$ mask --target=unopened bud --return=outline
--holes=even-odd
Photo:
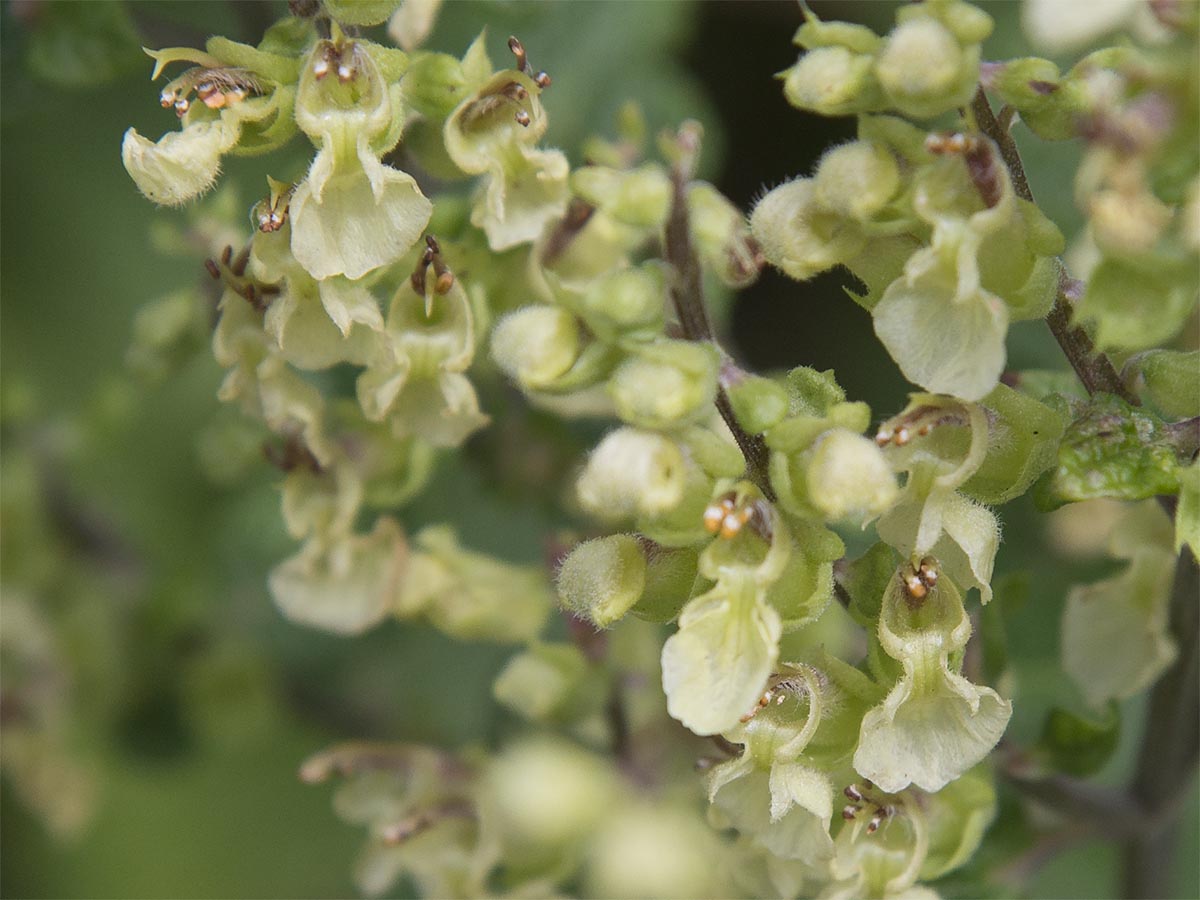
[[[827,116],[847,115],[870,111],[879,108],[881,98],[878,85],[872,72],[874,57],[855,53],[841,46],[817,47],[805,53],[796,64],[785,72],[784,93],[789,103],[798,108]]]
[[[807,468],[807,478],[809,497],[813,505],[831,521],[850,519],[865,521],[879,516],[893,505],[899,492],[895,476],[880,448],[871,440],[844,429],[832,429],[817,442]]]
[[[498,366],[524,388],[533,390],[546,387],[570,368],[579,355],[580,341],[578,322],[572,314],[561,308],[547,305],[525,307],[508,314],[496,325],[491,338],[492,355]]]
[[[610,381],[610,391],[618,414],[625,422],[647,428],[668,428],[687,423],[707,412],[715,399],[718,362],[717,353],[712,346],[683,341],[663,341],[639,350],[638,354],[627,359],[617,368]]]
[[[864,141],[857,141],[832,149],[824,155],[815,174],[814,199],[820,206],[844,216],[867,221],[880,211],[896,193],[900,185],[899,169],[892,154],[880,145]]]
[[[646,578],[646,558],[637,539],[629,535],[619,534],[582,543],[574,548],[563,563],[557,580],[559,599],[569,610],[600,627],[607,627],[625,615],[641,598]]]
[[[903,114],[918,118],[931,118],[949,110],[969,104],[974,91],[978,75],[978,50],[972,55],[966,54],[947,28],[933,18],[917,18],[900,24],[889,36],[887,42],[876,63],[875,73],[891,104]]]
[[[752,233],[767,261],[795,279],[804,280],[854,257],[865,245],[865,238],[858,224],[821,208],[814,202],[814,180],[800,178],[782,185],[769,192],[753,210],[750,221]]]
[[[621,428],[606,436],[591,454],[577,485],[580,502],[589,512],[608,520],[628,519],[640,515],[653,516],[665,513],[675,507],[683,497],[687,479],[687,469],[682,452],[674,442],[661,435],[629,428]]]

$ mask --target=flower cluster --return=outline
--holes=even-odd
[[[492,685],[495,699],[531,722],[613,750],[615,763],[557,737],[511,742],[496,756],[393,745],[338,747],[309,761],[302,777],[349,776],[334,806],[371,835],[357,875],[364,892],[382,893],[403,873],[433,896],[529,896],[577,883],[600,895],[726,894],[910,897],[971,858],[997,808],[988,759],[1013,713],[1009,698],[983,683],[998,673],[968,660],[968,643],[980,628],[1002,627],[967,603],[989,604],[1001,525],[993,509],[1031,490],[1051,505],[1095,496],[1179,494],[1174,551],[1162,517],[1113,544],[1126,572],[1068,595],[1063,633],[1065,667],[1090,703],[1128,696],[1156,678],[1176,653],[1165,627],[1168,564],[1183,543],[1200,544],[1200,467],[1187,465],[1189,430],[1157,416],[1195,416],[1197,398],[1176,389],[1196,355],[1159,349],[1131,359],[1125,373],[1157,413],[1098,397],[1087,409],[1005,374],[1008,325],[1045,316],[1075,290],[1062,265],[1063,235],[1032,201],[980,89],[993,90],[1040,135],[1090,139],[1078,186],[1102,258],[1075,311],[1105,346],[1147,350],[1178,331],[1194,300],[1197,200],[1195,168],[1173,169],[1179,143],[1193,137],[1195,79],[1184,84],[1177,58],[1193,20],[1155,53],[1099,52],[1062,76],[1044,60],[980,62],[992,19],[963,0],[905,5],[888,36],[806,15],[794,41],[807,51],[783,76],[785,97],[800,109],[858,117],[858,139],[827,151],[814,172],[767,191],[748,217],[695,173],[703,132],[691,121],[658,136],[658,158],[647,156],[647,125],[635,106],[621,110],[616,140],[591,139],[583,167],[541,144],[550,123],[540,95],[552,84],[514,36],[511,67],[496,69],[482,34],[461,57],[418,50],[437,3],[405,3],[390,21],[401,51],[358,36],[393,13],[397,3],[322,0],[271,28],[256,48],[214,37],[204,50],[158,51],[154,75],[175,61],[193,64],[161,93],[183,125],[154,144],[130,129],[123,144],[124,165],[149,200],[177,206],[212,187],[223,155],[271,152],[302,133],[314,147],[307,170],[270,183],[241,252],[228,246],[206,265],[221,289],[212,348],[226,375],[218,395],[267,429],[267,455],[282,471],[282,520],[300,547],[268,579],[277,605],[292,621],[349,635],[390,617],[421,618],[454,638],[521,644]],[[549,621],[554,589],[545,566],[517,566],[462,548],[451,525],[433,524],[408,537],[395,511],[423,488],[437,460],[487,425],[478,388],[498,374],[546,413],[611,424],[572,474],[570,507],[606,528],[549,540],[567,635]],[[703,295],[748,286],[767,262],[799,281],[841,265],[856,277],[879,339],[920,393],[874,429],[869,407],[848,399],[832,373],[801,366],[778,376],[743,372],[712,337]],[[651,768],[629,736],[668,733],[670,717],[726,751],[707,763],[708,831],[686,790],[651,805],[638,791]],[[197,332],[193,306],[169,297],[139,321],[139,365],[156,372]],[[1120,666],[1098,656],[1096,634],[1135,633]],[[1139,332],[1121,322],[1146,290],[1162,310]],[[824,646],[825,628],[862,627],[859,651]],[[871,526],[879,541],[850,561],[842,535]],[[664,700],[630,691],[628,684],[661,682]],[[931,130],[931,119],[959,114],[953,130]]]

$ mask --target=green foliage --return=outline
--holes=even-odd
[[[1050,509],[1065,503],[1100,497],[1133,500],[1178,492],[1181,463],[1176,448],[1164,430],[1162,421],[1148,411],[1133,407],[1117,396],[1098,396],[1080,410],[1065,433],[1059,448],[1057,464],[1040,495],[1040,501]]]

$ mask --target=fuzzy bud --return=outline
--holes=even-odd
[[[865,239],[857,223],[822,209],[814,201],[814,179],[799,178],[780,186],[769,192],[756,206],[751,216],[751,230],[767,261],[795,279],[804,280],[854,257],[865,245]]]
[[[686,482],[687,472],[682,452],[675,443],[660,435],[627,428],[620,428],[606,436],[592,453],[577,485],[579,499],[587,510],[604,519],[617,520],[642,515],[654,516],[669,511],[682,500]]]
[[[566,558],[558,574],[558,592],[561,603],[574,613],[600,627],[607,627],[623,617],[641,597],[646,578],[646,559],[638,542],[633,536],[620,534],[585,542],[576,546]]]
[[[713,347],[684,341],[663,341],[640,350],[638,354],[627,359],[615,371],[610,382],[610,391],[618,414],[625,422],[647,428],[670,428],[694,420],[708,411],[715,398],[718,363],[717,354]]]
[[[881,450],[875,443],[858,434],[841,428],[829,430],[816,444],[807,468],[807,478],[810,502],[829,520],[851,519],[865,521],[876,517],[891,507],[899,493],[895,477]]]
[[[589,285],[582,299],[581,313],[594,333],[603,340],[610,340],[635,332],[656,333],[662,324],[665,295],[665,279],[661,268],[652,263],[635,268],[622,269],[595,279]]]
[[[815,174],[814,199],[817,204],[833,212],[862,221],[868,221],[879,212],[896,193],[900,185],[900,174],[895,159],[883,146],[865,141],[856,141],[833,149],[824,155]]]
[[[858,54],[840,46],[827,46],[811,50],[802,56],[798,62],[784,73],[784,94],[789,103],[798,108],[829,116],[849,115],[876,109],[880,98],[879,88],[872,71],[873,58],[868,55]]]
[[[760,434],[783,420],[789,412],[789,400],[787,391],[781,384],[768,378],[750,375],[739,379],[726,388],[737,422],[750,434]]]
[[[973,55],[965,53],[951,32],[942,24],[931,18],[917,18],[900,24],[889,36],[887,42],[876,63],[875,73],[891,104],[903,114],[918,118],[931,118],[949,110],[969,104],[978,74],[978,49]]]
[[[578,356],[580,341],[578,322],[572,314],[560,308],[551,306],[528,306],[510,313],[496,325],[491,338],[491,352],[498,366],[528,391],[546,387],[570,368]]]

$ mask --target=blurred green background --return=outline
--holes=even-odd
[[[203,279],[202,270],[154,251],[152,223],[186,220],[183,212],[156,210],[139,195],[119,163],[120,136],[131,124],[150,137],[176,127],[173,113],[161,109],[139,46],[200,45],[211,32],[251,42],[285,9],[282,2],[133,2],[124,5],[131,31],[105,0],[77,4],[11,0],[3,4],[0,207],[0,430],[3,475],[4,727],[10,732],[28,712],[6,686],[33,672],[53,711],[53,750],[20,788],[8,754],[0,810],[0,894],[15,897],[311,897],[352,895],[349,869],[362,835],[333,818],[327,789],[302,786],[294,774],[304,757],[340,739],[371,738],[493,745],[517,726],[491,699],[490,682],[508,653],[501,647],[455,644],[432,630],[390,624],[352,641],[291,626],[276,612],[266,591],[265,572],[292,549],[279,517],[275,474],[264,463],[235,481],[214,482],[196,447],[217,413],[218,368],[203,352],[171,379],[155,384],[131,377],[124,363],[134,314],[147,301]],[[428,47],[459,54],[484,25],[496,60],[508,34],[519,34],[537,65],[553,74],[548,141],[573,154],[589,133],[610,131],[615,110],[629,97],[641,101],[654,128],[694,116],[706,124],[706,174],[744,208],[766,188],[810,168],[826,145],[852,136],[853,122],[812,118],[787,107],[772,76],[796,59],[789,39],[802,17],[791,2],[462,2],[448,2]],[[838,275],[801,286],[768,272],[731,307],[729,348],[753,368],[834,367],[847,392],[882,415],[901,406],[907,386],[870,331],[869,316],[843,296]],[[1000,577],[1032,568],[1025,602],[1009,618],[1018,678],[1013,737],[1032,741],[1050,704],[1079,702],[1056,670],[1057,624],[1065,585],[1102,572],[1095,560],[1048,559],[1043,521],[1023,501],[1004,511],[1005,540],[996,568]],[[409,527],[451,519],[468,545],[525,563],[541,559],[544,536],[560,525],[550,499],[497,488],[489,444],[482,442],[458,460],[443,459],[431,488],[404,516]],[[1083,844],[1054,859],[1036,878],[1037,897],[1114,897],[1117,855],[1104,844]],[[1078,224],[1068,188],[1077,148],[1024,142],[1034,192],[1069,235]],[[1064,367],[1044,326],[1026,322],[1010,336],[1011,367]],[[1024,54],[1014,2],[988,5],[999,26],[986,48],[990,59]],[[1178,896],[1200,896],[1196,872],[1197,820],[1194,798],[1180,836]],[[226,179],[248,211],[275,159],[231,160]],[[889,27],[892,3],[812,3],[819,15]],[[1119,750],[1102,777],[1119,783],[1136,750],[1139,708],[1128,706]],[[52,636],[50,651],[34,651],[40,631],[12,614],[13,604],[32,609]],[[51,829],[30,803],[56,809],[66,827]],[[77,784],[55,770],[56,753],[68,762]]]

